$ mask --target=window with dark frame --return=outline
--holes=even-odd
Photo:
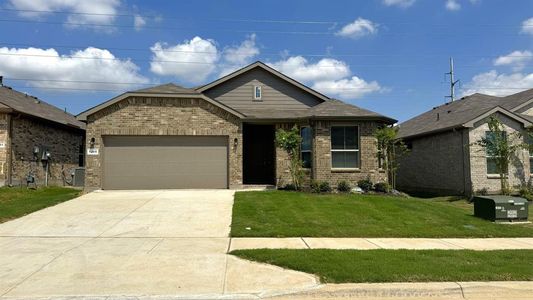
[[[331,129],[331,145],[332,167],[334,169],[356,169],[360,167],[359,134],[359,128],[356,126],[333,126]]]
[[[300,157],[302,161],[302,164],[303,168],[311,168],[312,166],[312,130],[310,126],[304,126],[306,127],[301,127],[300,132],[302,140],[301,142],[300,151]]]
[[[526,134],[526,142],[529,146],[528,152],[529,154],[530,174],[530,176],[533,175],[533,137],[532,137],[528,134]]]

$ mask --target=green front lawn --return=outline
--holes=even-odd
[[[14,188],[4,187],[0,189],[0,223],[16,218],[20,217],[41,209],[66,201],[76,197],[80,194],[80,191],[72,188],[53,187],[41,188],[34,190],[23,188]]]
[[[389,282],[475,281],[533,281],[533,250],[511,250],[489,251],[455,250],[337,250],[315,249],[311,250],[281,249],[257,249],[253,250],[237,250],[230,253],[249,260],[272,264],[282,267],[318,275],[322,282],[329,283]]]
[[[473,205],[463,200],[451,201],[453,198],[438,198],[430,199],[408,198],[375,195],[329,194],[322,195],[305,193],[281,191],[236,192],[233,211],[231,235],[235,237],[416,237],[420,238],[455,237],[533,237],[533,224],[507,225],[497,224],[477,218],[473,216]],[[530,220],[533,215],[533,207],[530,205]]]

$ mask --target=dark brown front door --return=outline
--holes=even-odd
[[[275,133],[273,125],[264,125],[244,124],[243,129],[243,176],[244,184],[275,184],[275,145],[274,143]]]

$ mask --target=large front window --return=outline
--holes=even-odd
[[[311,168],[312,164],[312,131],[311,127],[307,126],[301,128],[301,136],[302,140],[301,145],[301,158],[303,165],[304,168]]]
[[[352,169],[359,168],[360,164],[359,155],[359,134],[357,126],[335,126],[331,128],[331,146],[332,168],[347,169]]]
[[[488,147],[490,148],[486,148],[486,154],[487,174],[490,175],[499,175],[500,171],[498,165],[498,157],[496,153],[492,153],[493,151],[489,150],[494,147]],[[497,142],[496,138],[497,138],[496,134],[497,133],[488,131],[484,134],[486,134],[486,139],[490,141],[491,144],[495,145]],[[507,138],[505,132],[501,132],[502,136],[501,139],[505,139]],[[506,174],[507,172],[506,166],[502,173]]]

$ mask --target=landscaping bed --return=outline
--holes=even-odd
[[[72,188],[54,187],[50,187],[35,189],[1,187],[0,190],[0,223],[23,216],[38,210],[78,197],[81,191]]]
[[[533,237],[533,224],[508,225],[496,224],[473,216],[473,205],[463,199],[449,198],[439,198],[427,199],[396,197],[384,195],[342,194],[317,194],[283,191],[249,191],[251,192],[236,192],[233,210],[231,236],[236,237],[406,237],[419,238],[470,237]],[[530,221],[533,215],[533,207],[530,205]]]
[[[397,282],[431,282],[454,281],[533,281],[533,250],[509,250],[487,251],[459,250],[334,250],[318,249],[314,250],[280,249],[256,249],[254,250],[236,250],[230,253],[239,257],[317,275],[323,283]]]

